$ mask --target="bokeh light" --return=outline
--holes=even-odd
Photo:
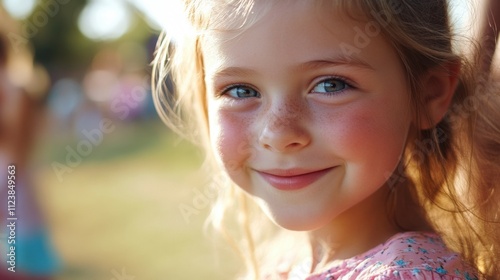
[[[181,1],[177,0],[160,1],[156,0],[128,0],[132,3],[149,18],[153,28],[156,27],[165,30],[173,38],[181,38],[190,31],[190,26],[183,14],[183,9]]]
[[[34,8],[35,8],[36,0],[2,0],[2,3],[5,9],[14,17],[19,19],[23,19],[30,15]]]
[[[95,40],[110,40],[118,38],[127,32],[131,24],[131,15],[124,2],[119,0],[91,0],[84,9],[79,17],[78,24],[82,33],[89,38]]]

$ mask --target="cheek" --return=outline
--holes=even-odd
[[[321,130],[326,134],[323,138],[329,140],[329,144],[324,144],[335,150],[338,155],[345,160],[349,167],[352,168],[374,171],[373,174],[379,173],[386,174],[392,171],[398,163],[405,144],[407,134],[410,121],[402,110],[392,110],[386,106],[375,106],[372,104],[360,104],[349,108],[347,108],[335,116],[328,118],[335,121],[326,122]]]
[[[239,116],[231,112],[215,111],[210,116],[210,135],[212,147],[219,162],[230,175],[241,169],[244,163],[252,154],[252,147],[249,140],[249,129],[248,122],[242,120],[242,116]]]

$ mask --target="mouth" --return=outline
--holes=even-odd
[[[263,171],[256,170],[257,173],[267,182],[276,189],[281,190],[290,191],[297,190],[305,188],[313,183],[318,180],[336,167],[331,167],[326,169],[316,170],[294,169],[281,169],[261,170]]]

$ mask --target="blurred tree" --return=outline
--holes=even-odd
[[[86,65],[95,51],[97,46],[82,35],[78,28],[77,22],[79,14],[86,5],[87,0],[81,0],[75,1],[67,0],[63,1],[59,0],[43,0],[38,2],[37,6],[32,13],[23,23],[22,31],[23,35],[27,34],[34,48],[35,60],[45,66],[53,74],[58,72],[67,74],[82,69],[82,66]]]
[[[34,50],[35,61],[45,66],[51,74],[52,78],[69,77],[79,78],[86,71],[94,56],[99,49],[126,41],[132,41],[145,44],[153,32],[136,9],[127,2],[124,2],[132,12],[133,17],[131,26],[128,32],[123,36],[117,40],[108,42],[106,41],[96,42],[84,36],[79,29],[78,24],[79,15],[88,3],[88,0],[41,0],[28,18],[25,19],[21,26],[21,36],[20,40],[29,40],[33,46]]]

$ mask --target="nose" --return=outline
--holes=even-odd
[[[275,152],[284,153],[294,152],[302,149],[310,144],[311,140],[310,134],[306,127],[303,125],[304,121],[307,117],[299,107],[295,106],[282,104],[264,116],[263,124],[259,137],[259,144],[264,148]]]

